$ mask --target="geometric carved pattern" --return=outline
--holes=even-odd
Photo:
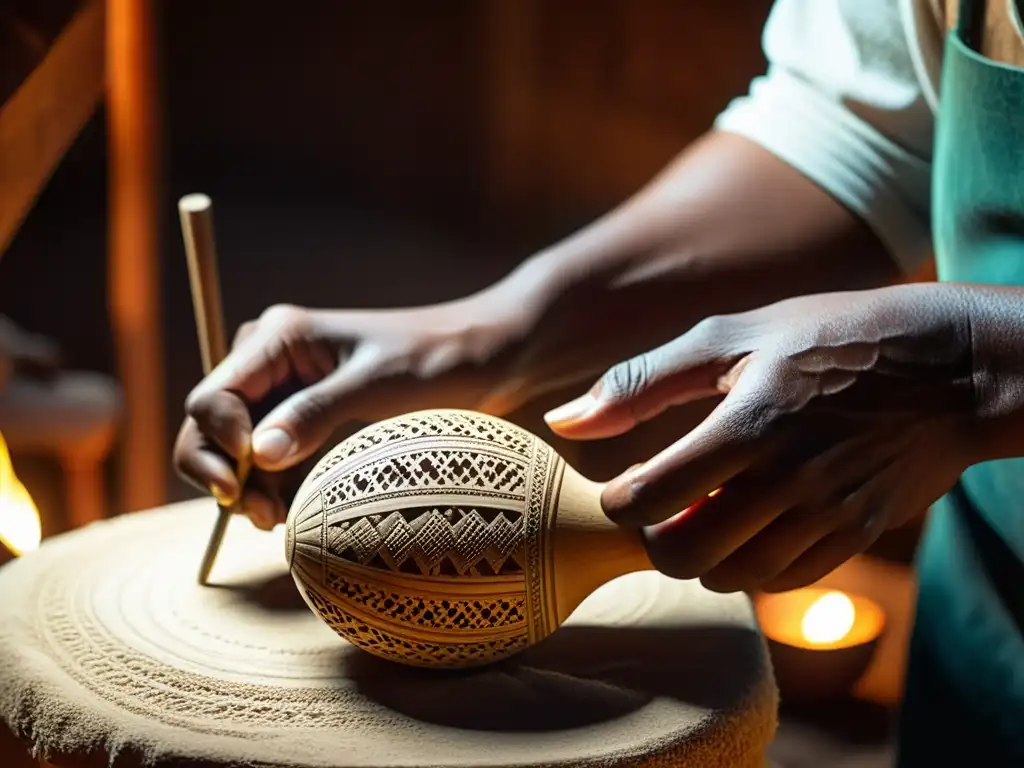
[[[329,510],[356,500],[365,500],[380,494],[431,489],[469,490],[504,495],[522,495],[525,491],[526,469],[525,462],[517,462],[500,455],[494,455],[471,450],[432,449],[404,454],[386,456],[342,474],[323,489],[324,507]]]
[[[300,541],[301,562],[293,561],[292,572],[316,612],[341,635],[372,652],[411,664],[468,666],[498,659],[549,635],[556,623],[549,565],[550,532],[564,464],[546,443],[513,424],[481,414],[447,410],[420,412],[376,423],[339,444],[312,472],[289,517],[290,541]]]
[[[470,666],[514,653],[525,648],[529,643],[526,633],[511,634],[493,640],[475,641],[466,641],[455,636],[450,644],[415,639],[392,632],[383,631],[359,621],[340,609],[335,603],[307,584],[305,588],[307,596],[322,619],[336,632],[354,645],[386,658],[401,658],[405,663],[424,666],[442,665],[455,667]]]
[[[438,509],[395,511],[386,516],[373,515],[330,525],[327,531],[327,550],[334,556],[364,565],[375,565],[378,559],[391,570],[397,572],[416,572],[426,575],[465,575],[474,576],[522,573],[524,565],[523,519],[520,513],[498,511],[489,522],[475,509],[446,508],[442,511]]]
[[[462,631],[487,630],[521,624],[526,620],[525,595],[494,597],[477,597],[460,599],[406,595],[396,591],[360,583],[329,567],[325,583],[332,596],[398,623],[439,631],[456,630]]]
[[[518,428],[492,421],[484,422],[470,415],[452,411],[418,414],[412,419],[399,417],[377,425],[374,430],[362,430],[346,440],[314,469],[310,479],[315,479],[346,459],[365,450],[396,441],[408,440],[413,437],[443,436],[448,437],[471,438],[486,441],[521,454],[528,454],[532,443],[532,437]]]

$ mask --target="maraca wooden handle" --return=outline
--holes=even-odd
[[[560,491],[554,512],[553,538],[550,548],[554,558],[554,587],[557,624],[564,622],[583,600],[599,587],[616,578],[634,572],[653,569],[640,531],[619,526],[606,517],[601,504],[601,494],[606,484],[589,481],[564,462],[564,466]]]

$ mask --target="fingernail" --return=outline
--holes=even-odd
[[[274,525],[267,519],[255,514],[247,514],[248,518],[253,526],[262,531],[271,531]]]
[[[295,443],[289,434],[280,428],[271,428],[266,430],[255,433],[252,439],[253,452],[267,461],[276,463],[283,460],[295,450]]]
[[[215,499],[219,505],[224,507],[231,506],[234,500],[231,494],[216,484],[212,482],[209,486],[209,492]]]
[[[546,413],[544,419],[551,426],[564,424],[568,422],[578,421],[597,409],[599,402],[592,393],[587,393]]]

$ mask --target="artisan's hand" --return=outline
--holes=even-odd
[[[384,311],[313,310],[287,306],[274,307],[240,328],[230,355],[192,391],[186,402],[186,417],[173,452],[176,469],[185,478],[224,501],[235,501],[243,491],[235,474],[236,461],[251,445],[253,465],[242,496],[242,509],[258,527],[269,528],[285,519],[289,504],[308,469],[334,432],[354,421],[371,421],[427,407],[502,408],[488,398],[496,383],[497,362],[520,330],[490,303],[486,311],[469,300],[419,309]]]
[[[595,439],[623,433],[674,405],[723,394],[724,398],[702,424],[663,452],[611,481],[602,497],[608,515],[624,524],[644,526],[653,564],[671,577],[700,578],[712,590],[790,589],[811,583],[870,545],[888,527],[897,526],[923,510],[953,486],[959,474],[976,459],[975,408],[972,374],[972,328],[960,288],[931,284],[812,296],[785,301],[752,312],[710,318],[673,342],[612,368],[587,395],[548,414],[549,425],[564,438]]]

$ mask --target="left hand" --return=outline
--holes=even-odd
[[[569,439],[595,439],[621,434],[677,404],[717,395],[725,397],[698,427],[655,457],[612,480],[602,495],[605,511],[618,523],[643,526],[654,567],[675,578],[698,578],[712,591],[789,590],[812,583],[872,544],[882,532],[923,511],[954,485],[961,472],[976,460],[976,412],[971,327],[962,293],[956,286],[920,284],[866,291],[799,297],[746,313],[708,318],[678,339],[611,368],[586,395],[547,414],[552,430]]]

